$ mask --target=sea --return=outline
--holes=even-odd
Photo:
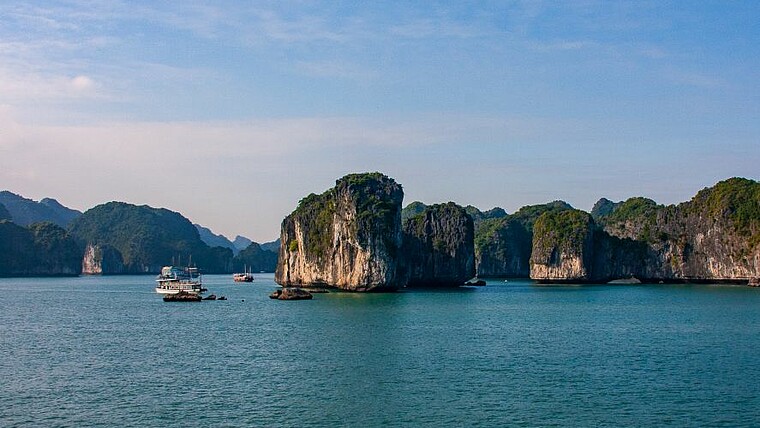
[[[760,426],[760,289],[725,285],[539,285],[527,280],[489,280],[486,287],[402,291],[388,294],[317,293],[311,301],[278,301],[267,298],[276,287],[272,274],[256,274],[254,283],[234,283],[229,275],[204,275],[209,292],[229,299],[196,303],[166,303],[155,293],[153,276],[0,279],[0,427],[365,427],[424,426],[435,427],[568,426],[573,427]]]

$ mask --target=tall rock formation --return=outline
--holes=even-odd
[[[404,220],[403,227],[402,265],[408,286],[458,286],[475,276],[474,240],[474,225],[472,219],[465,209],[453,203],[430,205],[420,213]]]
[[[530,260],[530,278],[542,281],[586,281],[591,279],[591,267],[593,259],[593,241],[595,225],[589,214],[579,210],[556,211],[543,213],[536,221],[533,230],[533,239],[532,252]]]
[[[401,229],[401,205],[404,191],[395,181],[379,173],[349,174],[336,181],[336,186],[320,195],[312,194],[301,200],[296,210],[283,220],[281,230],[281,246],[275,278],[277,283],[285,286],[304,285],[325,285],[353,291],[379,291],[396,289],[403,285],[398,266],[402,236]]]

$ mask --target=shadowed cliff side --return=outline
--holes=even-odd
[[[403,226],[403,246],[401,263],[409,287],[428,286],[458,286],[475,276],[474,240],[474,227],[472,219],[465,209],[449,201],[449,203],[428,206],[421,212],[405,220]]]
[[[635,241],[642,249],[643,258],[633,270],[637,277],[670,280],[711,280],[726,281],[743,280],[760,276],[760,183],[742,178],[730,178],[698,192],[691,201],[675,205],[663,206],[644,198],[632,198],[614,205],[609,213],[599,216],[598,223],[608,235],[624,240]]]

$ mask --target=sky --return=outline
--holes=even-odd
[[[404,187],[404,204],[417,200],[429,203],[452,201],[486,210],[498,205],[511,213],[525,205],[561,200],[588,211],[601,196],[617,201],[641,195],[666,204],[688,201],[698,190],[733,176],[760,179],[760,1],[740,1],[360,1],[6,1],[0,2],[0,187],[36,200],[49,197],[80,211],[113,200],[171,209],[231,239],[240,234],[262,243],[277,238],[281,221],[306,194],[323,192],[348,172],[381,171]]]

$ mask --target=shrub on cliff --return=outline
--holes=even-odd
[[[717,220],[727,220],[738,234],[745,236],[753,236],[753,245],[758,243],[760,232],[760,183],[743,178],[732,178],[720,182],[710,188],[706,188],[697,193],[690,203],[690,212],[705,212]]]

